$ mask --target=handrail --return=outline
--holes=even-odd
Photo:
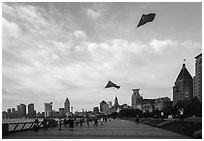
[[[3,135],[15,132],[23,131],[28,130],[32,130],[34,126],[35,122],[17,122],[13,123],[2,123],[2,127],[4,128],[1,128],[5,131],[3,131]],[[42,128],[42,122],[38,122],[40,123],[38,124],[39,128]],[[32,125],[29,125],[30,124]]]

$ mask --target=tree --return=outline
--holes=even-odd
[[[202,116],[202,104],[197,97],[195,97],[189,100],[186,99],[182,101],[178,101],[176,105],[173,108],[173,114],[177,114],[178,116],[179,112],[178,109],[183,108],[184,110],[184,115],[187,116],[194,116],[192,115],[198,116]]]

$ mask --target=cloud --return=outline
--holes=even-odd
[[[152,40],[151,40],[149,44],[151,48],[151,50],[152,48],[154,52],[158,53],[162,53],[166,48],[170,48],[177,45],[177,42],[176,41],[168,40],[164,40],[162,41],[154,39]]]
[[[2,30],[3,34],[2,34],[4,39],[9,37],[12,38],[19,38],[21,35],[21,31],[19,27],[16,23],[7,21],[3,16],[2,18]]]
[[[102,15],[98,12],[94,11],[94,10],[89,8],[88,10],[87,8],[87,12],[88,16],[92,17],[93,18],[98,18]]]
[[[76,39],[84,40],[87,39],[87,35],[86,32],[80,30],[76,30],[75,32],[74,30],[74,35]]]

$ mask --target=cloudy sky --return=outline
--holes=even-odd
[[[53,108],[57,110],[62,107],[67,96],[75,110],[81,111],[81,109],[92,110],[94,106],[99,106],[99,102],[103,100],[108,101],[113,101],[116,94],[119,100],[119,104],[131,103],[132,88],[141,88],[140,92],[144,98],[156,98],[166,96],[172,98],[173,93],[172,88],[176,78],[182,66],[183,59],[186,58],[186,66],[193,77],[194,75],[195,61],[194,57],[202,52],[202,8],[202,3],[140,3],[137,2],[133,3],[2,3],[2,10],[2,99],[3,103],[2,110],[14,107],[21,103],[28,104],[34,102],[36,111],[43,111],[43,103],[53,101]],[[140,27],[136,28],[142,14],[147,14],[152,12],[156,13],[155,20]],[[105,85],[110,80],[121,86],[119,90],[114,88],[104,89]]]

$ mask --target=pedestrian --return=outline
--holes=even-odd
[[[73,131],[74,123],[74,119],[72,117],[70,120],[70,131]]]
[[[163,119],[164,118],[164,114],[162,110],[161,115],[161,119]]]
[[[39,122],[37,118],[36,117],[33,128],[34,131],[38,131],[39,127]]]
[[[139,116],[137,115],[135,120],[138,125],[139,123]]]
[[[81,118],[80,121],[80,127],[83,127],[83,118]]]
[[[89,128],[89,118],[86,119],[87,125]]]
[[[44,130],[48,130],[48,126],[49,122],[48,122],[47,118],[43,118],[42,125],[43,123],[43,128]]]
[[[101,125],[103,125],[103,118],[101,118]]]
[[[64,127],[67,127],[67,120],[65,116],[63,123],[64,123]]]
[[[57,130],[62,130],[61,127],[61,118],[59,118],[58,125],[59,125],[59,129]]]
[[[109,122],[111,122],[111,118],[109,118]]]
[[[77,127],[79,123],[79,119],[77,117],[76,122]]]
[[[94,120],[94,127],[97,126],[98,128],[98,121],[96,117]]]
[[[181,108],[179,110],[180,114],[180,118],[183,122],[184,115],[184,111],[183,108]]]

